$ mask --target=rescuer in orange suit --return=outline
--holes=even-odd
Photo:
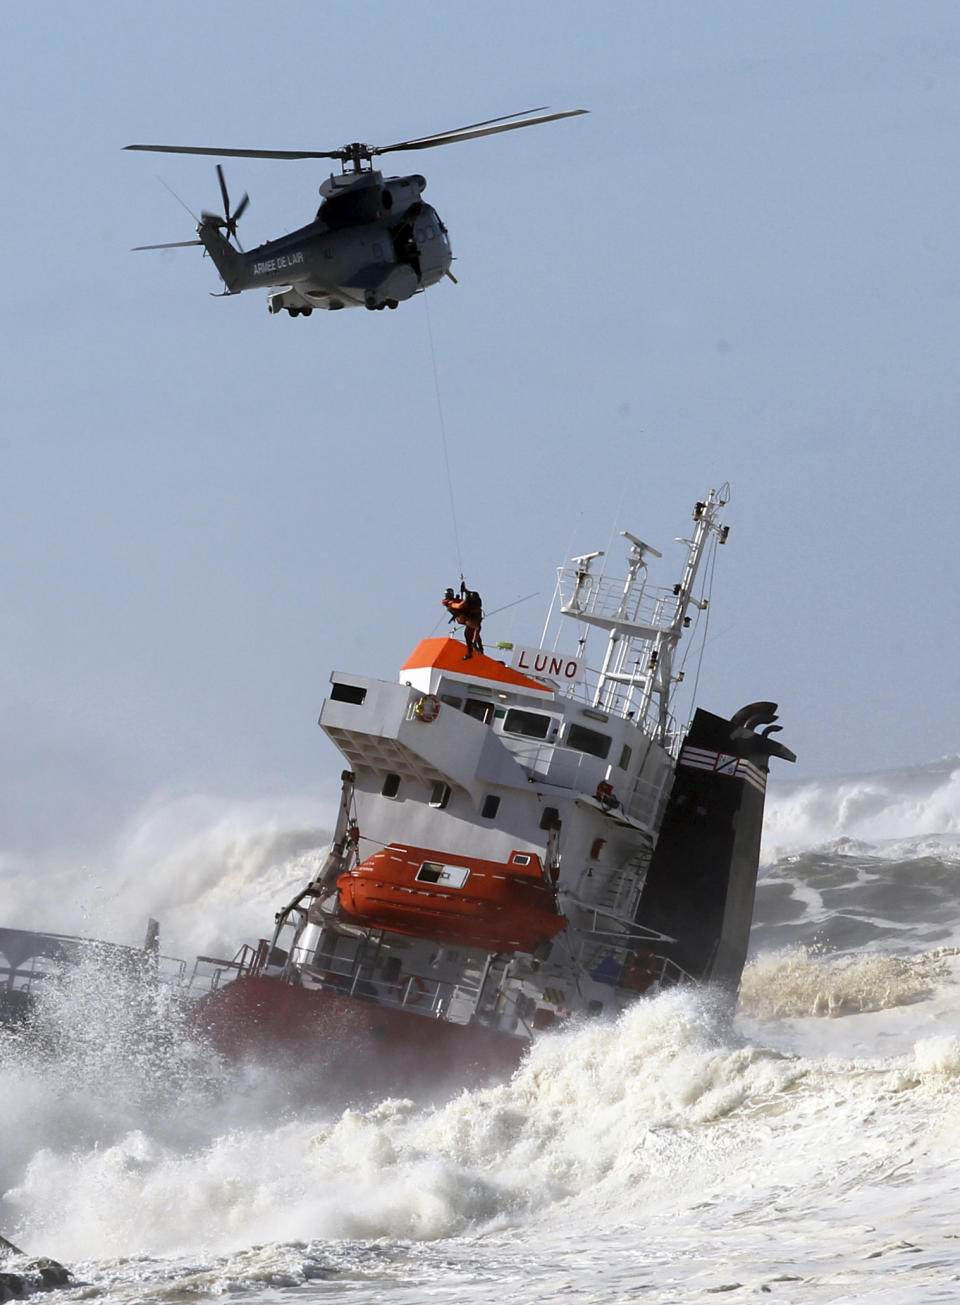
[[[461,583],[461,594],[459,599],[451,587],[446,590],[442,603],[451,614],[451,619],[464,627],[464,633],[467,650],[464,660],[472,657],[474,649],[482,655],[484,651],[481,636],[482,612],[482,602],[478,593],[468,590]]]

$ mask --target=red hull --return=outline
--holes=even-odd
[[[253,1059],[281,1069],[287,1062],[293,1071],[308,1070],[320,1096],[333,1089],[384,1095],[437,1095],[462,1086],[474,1087],[505,1080],[517,1069],[527,1048],[527,1040],[480,1027],[454,1024],[323,989],[300,988],[271,977],[244,976],[208,994],[197,1005],[197,1024],[219,1052],[229,1059]]]

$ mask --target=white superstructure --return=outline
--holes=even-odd
[[[426,639],[407,660],[396,683],[336,671],[318,722],[348,761],[336,838],[322,873],[282,913],[273,946],[274,971],[302,986],[334,989],[443,1019],[523,1034],[573,1012],[595,1012],[622,1004],[663,974],[663,965],[644,972],[637,946],[663,937],[636,924],[636,909],[676,764],[682,732],[672,717],[679,643],[707,600],[699,586],[710,550],[727,537],[718,515],[729,497],[726,486],[696,505],[681,578],[665,589],[648,583],[648,559],[662,554],[627,531],[627,576],[614,579],[600,569],[601,553],[587,554],[560,569],[553,617],[575,637],[552,636],[549,619],[539,646],[503,645],[467,660],[457,639]],[[596,662],[589,641],[596,631],[606,636]]]

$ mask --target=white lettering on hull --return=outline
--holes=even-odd
[[[305,263],[305,255],[301,250],[285,255],[280,255],[275,258],[255,263],[252,270],[254,275],[260,275],[284,270],[289,267]]]

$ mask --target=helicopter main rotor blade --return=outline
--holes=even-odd
[[[186,240],[188,241],[173,242],[136,247],[132,247],[131,252],[165,249],[201,245],[203,241],[197,240]]]
[[[373,147],[370,152],[377,155],[392,152],[424,149],[490,135],[588,113],[588,110],[580,109],[538,116],[518,122],[511,122],[474,129],[459,129],[454,131],[397,143],[384,147]]]
[[[541,107],[523,111],[418,138],[414,138],[384,146],[360,146],[362,157],[407,150],[418,150],[544,123],[587,113],[584,109],[547,114],[541,113]],[[225,157],[238,157],[286,160],[327,159],[347,160],[353,157],[354,147],[349,146],[327,151],[301,150],[276,150],[183,146],[148,144],[132,144],[123,148],[130,150]],[[523,121],[511,121],[521,117]]]
[[[241,157],[297,160],[313,158],[341,158],[343,151],[280,151],[228,148],[194,147],[163,145],[133,144],[123,148],[131,150],[227,157]]]
[[[235,224],[242,215],[249,203],[249,195],[245,192],[235,211],[232,216],[232,220]]]
[[[432,140],[438,135],[445,136],[489,126],[498,123],[505,122],[520,117],[526,117],[531,114],[544,112],[548,106],[539,106],[530,110],[520,111],[492,119],[486,120],[437,133],[431,133],[427,136],[411,139],[410,143]],[[384,148],[397,148],[396,145]]]

